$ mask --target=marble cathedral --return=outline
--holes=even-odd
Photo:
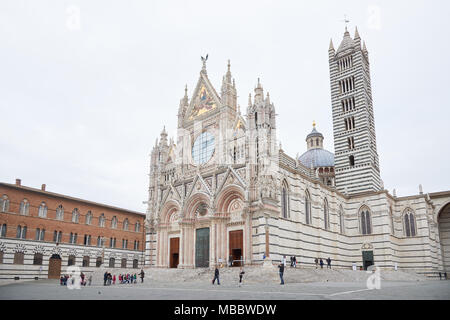
[[[182,268],[211,267],[218,264],[246,265],[281,260],[283,256],[296,256],[300,266],[313,266],[315,258],[331,258],[335,267],[350,268],[354,265],[365,268],[373,264],[383,268],[407,269],[430,273],[450,269],[450,192],[424,193],[419,185],[419,194],[403,197],[399,197],[384,190],[380,172],[376,141],[371,89],[368,51],[357,30],[352,38],[346,27],[343,39],[336,51],[330,42],[329,60],[335,155],[323,148],[323,136],[315,127],[306,137],[307,151],[299,157],[291,157],[284,152],[276,140],[276,107],[258,79],[253,95],[249,94],[247,112],[241,115],[234,79],[231,74],[229,61],[219,94],[208,78],[205,57],[197,84],[190,99],[186,90],[179,104],[177,140],[168,139],[168,134],[164,128],[151,153],[148,204],[146,222],[146,265],[151,267]]]

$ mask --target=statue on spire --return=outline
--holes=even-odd
[[[206,62],[208,58],[208,54],[207,53],[206,57],[201,56],[202,64],[203,62],[202,71],[206,72]]]

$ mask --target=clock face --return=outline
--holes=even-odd
[[[192,148],[192,157],[195,164],[199,165],[207,163],[211,158],[214,152],[215,146],[214,147],[215,141],[214,136],[208,132],[202,132],[196,139]]]

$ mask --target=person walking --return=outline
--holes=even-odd
[[[215,283],[216,278],[217,280],[218,285],[220,285],[219,274],[219,269],[216,267],[218,266],[216,266],[214,274],[214,277],[212,282],[213,286]]]
[[[281,282],[280,285],[284,285],[284,278],[283,280],[284,270],[285,266],[284,263],[280,263],[278,267],[279,269],[279,274]]]
[[[239,282],[238,286],[241,287],[242,283],[243,276],[245,273],[242,267],[240,269],[239,278]]]
[[[116,275],[113,275],[112,281],[113,283],[113,285],[115,285],[116,279]]]
[[[322,270],[323,268],[324,263],[321,257],[320,260],[320,264]]]
[[[89,275],[88,281],[88,285],[91,286],[92,280],[92,275]]]
[[[330,268],[331,270],[331,259],[332,258],[328,257],[327,262],[327,268]]]
[[[144,278],[145,274],[142,268],[140,274],[141,279],[141,283],[145,282],[144,281]]]
[[[315,264],[317,270],[318,267],[318,258],[315,258]]]
[[[296,268],[297,262],[297,260],[295,256],[293,258],[293,262],[294,268]]]
[[[108,273],[107,270],[104,274],[104,285],[105,287],[108,279]]]
[[[284,254],[283,259],[283,264],[285,268],[286,266],[286,257]]]

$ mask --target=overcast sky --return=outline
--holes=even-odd
[[[450,1],[267,1],[210,1],[93,1],[33,1],[3,0],[0,4],[0,169],[0,181],[11,183],[21,177],[23,185],[39,188],[42,183],[47,183],[47,190],[143,212],[148,189],[149,153],[164,124],[172,137],[176,134],[178,104],[187,83],[190,96],[201,71],[200,56],[208,54],[207,74],[218,92],[229,59],[239,95],[238,102],[245,113],[249,92],[253,92],[259,76],[265,90],[269,91],[277,112],[278,137],[285,151],[293,157],[306,151],[305,137],[311,131],[313,119],[325,137],[325,148],[333,152],[333,144],[328,56],[330,37],[337,49],[344,34],[344,13],[350,18],[349,29],[353,37],[355,25],[369,50],[377,143],[382,177],[386,190],[397,189],[397,195],[417,194],[420,183],[426,192],[450,190],[450,76]]]

